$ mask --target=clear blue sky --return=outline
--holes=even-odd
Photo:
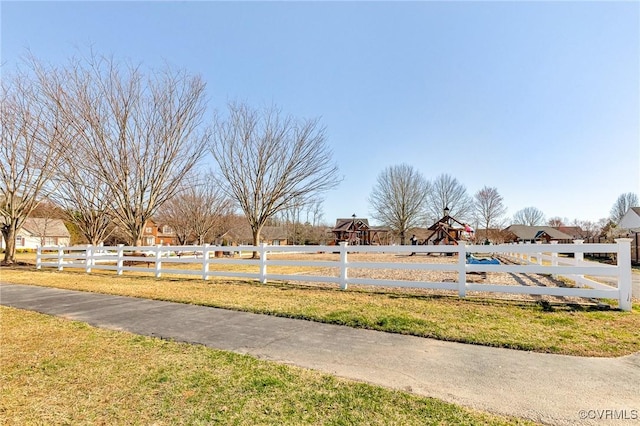
[[[386,167],[404,162],[414,166],[430,180],[445,172],[459,179],[471,196],[485,185],[498,188],[512,216],[518,210],[532,205],[550,216],[594,221],[607,216],[616,198],[624,192],[640,192],[640,2],[88,2],[1,2],[1,53],[3,68],[11,69],[27,48],[41,59],[59,64],[91,45],[95,51],[155,68],[165,62],[205,77],[212,108],[224,108],[228,100],[243,100],[255,106],[277,104],[287,113],[301,117],[320,117],[344,179],[339,188],[327,194],[324,208],[325,220],[332,224],[336,217],[370,216],[368,198],[378,174]]]

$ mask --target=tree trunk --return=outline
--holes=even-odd
[[[146,221],[141,224],[137,223],[130,227],[129,231],[131,240],[131,244],[137,247],[143,246],[142,239],[144,232]]]
[[[256,247],[260,246],[259,245],[261,229],[262,229],[262,225],[259,226],[255,228],[252,227],[253,245]],[[259,255],[257,251],[253,251],[252,259],[258,259]]]
[[[4,259],[2,262],[3,265],[10,265],[15,263],[15,259],[16,247],[15,245],[16,241],[16,229],[13,223],[9,225],[2,227],[2,236],[5,241],[5,254]]]

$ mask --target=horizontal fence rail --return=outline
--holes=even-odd
[[[457,291],[460,297],[465,297],[468,291],[593,298],[616,299],[620,309],[630,311],[632,304],[630,239],[622,238],[608,244],[583,244],[582,240],[576,240],[574,244],[517,244],[487,245],[349,246],[345,243],[335,246],[211,246],[159,246],[141,247],[120,245],[111,247],[101,246],[41,247],[37,249],[36,268],[53,267],[61,271],[66,268],[79,268],[90,274],[93,270],[110,270],[121,276],[126,271],[151,273],[158,278],[165,274],[194,275],[206,280],[212,277],[249,278],[265,283],[269,280],[305,281],[337,284],[342,289],[347,289],[349,284],[434,289]],[[549,275],[553,277],[563,277],[575,283],[575,287],[563,287],[478,283],[469,280],[469,274],[485,274],[489,273],[526,274]],[[439,281],[427,281],[418,279],[378,278],[371,276],[352,277],[349,272],[359,270],[374,271],[379,269],[392,270],[397,274],[405,272],[416,275],[427,270],[447,273],[456,278]],[[408,255],[440,254],[444,262],[421,262],[418,258],[415,263],[358,261],[354,254],[382,254]],[[611,265],[585,261],[583,253],[614,253],[618,264]],[[332,254],[332,260],[301,260],[279,259],[278,254]],[[468,263],[468,256],[502,259],[501,264],[479,263]],[[311,268],[309,273],[286,273],[286,267]],[[253,272],[234,270],[233,265],[249,265],[255,268]],[[606,277],[611,285],[600,282],[594,277]],[[255,252],[258,258],[249,258]]]

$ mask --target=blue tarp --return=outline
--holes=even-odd
[[[467,258],[466,263],[469,264],[500,264],[499,260],[495,258],[477,258],[471,255],[468,255]]]

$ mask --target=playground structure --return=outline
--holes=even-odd
[[[444,212],[444,216],[427,229],[432,233],[425,239],[425,244],[438,245],[458,245],[460,241],[471,242],[471,243],[475,242],[475,236],[474,231],[468,224],[464,223],[449,215],[450,211],[448,207],[445,207]]]
[[[384,245],[389,244],[389,233],[388,229],[381,227],[370,226],[367,218],[359,218],[354,214],[351,219],[347,218],[337,219],[335,228],[331,230],[334,235],[334,244],[338,244],[341,242],[346,242],[350,245]]]

